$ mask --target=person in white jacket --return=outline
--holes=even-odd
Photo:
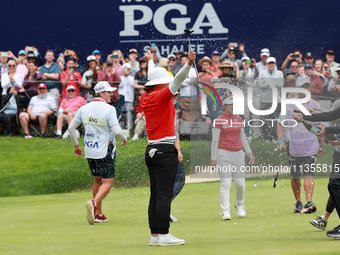
[[[2,95],[6,95],[8,91],[9,87],[10,88],[10,92],[13,92],[13,90],[18,90],[16,91],[22,90],[22,78],[20,74],[16,72],[17,63],[13,60],[9,60],[7,65],[8,69],[9,72],[7,73],[2,74],[1,77]]]

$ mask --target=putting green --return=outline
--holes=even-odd
[[[20,197],[10,197],[0,198],[0,216],[1,220],[0,235],[0,254],[73,254],[176,254],[332,254],[339,254],[340,241],[336,241],[326,236],[326,231],[316,229],[307,222],[317,215],[293,214],[294,200],[289,179],[279,179],[277,189],[272,188],[273,180],[246,179],[246,200],[245,205],[247,217],[242,219],[237,217],[235,208],[231,209],[232,221],[222,221],[219,204],[219,182],[195,184],[187,184],[173,204],[173,215],[178,218],[178,222],[171,224],[170,232],[177,237],[185,239],[186,245],[178,247],[148,247],[148,241],[149,233],[147,221],[147,209],[149,192],[148,187],[116,190],[112,190],[104,202],[104,212],[109,219],[108,223],[89,225],[86,220],[85,202],[91,198],[91,192],[82,192],[62,194]],[[328,195],[327,186],[328,178],[315,179],[315,186],[314,201],[318,207],[318,215],[323,214]],[[338,225],[338,217],[335,211],[329,220],[328,231]],[[232,185],[231,204],[235,203],[234,188]]]

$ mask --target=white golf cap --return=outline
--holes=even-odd
[[[131,64],[127,63],[126,62],[123,66],[123,68],[127,68],[131,70]]]
[[[168,59],[173,58],[176,60],[176,56],[173,54],[169,54],[167,57]]]
[[[151,86],[159,84],[164,84],[169,83],[173,81],[174,77],[169,76],[169,75],[165,68],[159,67],[157,67],[148,72],[148,82],[143,86]]]
[[[226,98],[225,98],[222,103],[224,105],[229,105],[233,104],[233,97],[231,96]]]
[[[261,56],[269,56],[270,54],[270,52],[268,48],[263,48],[261,51]]]
[[[68,91],[72,89],[75,90],[75,87],[72,85],[71,85],[67,87],[66,91]]]
[[[112,92],[116,90],[116,88],[110,86],[110,84],[106,81],[103,81],[99,82],[95,85],[94,89],[96,94],[100,93],[98,92],[103,92],[107,91],[108,92]]]
[[[91,55],[87,57],[87,62],[91,61],[95,61],[96,60],[95,56]]]
[[[301,76],[299,76],[296,81],[296,87],[300,87],[307,83],[310,85],[311,84],[310,81],[310,77],[309,77],[305,75]]]
[[[276,63],[276,61],[275,57],[269,57],[266,62],[267,64],[270,63]]]
[[[242,57],[241,60],[242,61],[246,60],[244,61],[250,61],[250,58],[246,56],[244,57]]]

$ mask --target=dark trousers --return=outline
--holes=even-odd
[[[173,192],[174,184],[177,172],[178,162],[178,153],[174,145],[168,144],[158,144],[154,145],[148,145],[146,149],[145,158],[146,164],[148,168],[150,181],[150,198],[148,211],[149,225],[152,234],[165,234],[169,233],[169,228],[170,208]],[[155,151],[154,156],[149,152]]]
[[[333,155],[332,169],[330,175],[330,182],[333,177],[337,177],[334,175],[337,174],[337,170],[340,170],[340,153],[336,151],[335,151]],[[326,209],[327,212],[332,213],[335,207],[335,203],[333,201],[331,196],[330,196],[327,202]]]
[[[6,128],[7,134],[8,134],[12,133],[13,135],[14,130],[13,128],[16,121],[16,114],[8,114],[0,113],[0,122],[3,122],[4,124],[5,130]]]
[[[332,201],[335,207],[339,217],[340,219],[340,153],[335,151],[333,155],[332,170],[328,186],[328,188],[330,195]]]
[[[173,191],[172,202],[175,198],[180,192],[184,186],[185,182],[185,174],[184,161],[180,162],[182,163],[179,163],[175,180]],[[183,151],[181,148],[182,153],[183,155]]]

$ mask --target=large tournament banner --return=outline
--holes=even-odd
[[[119,6],[119,17],[123,21],[123,25],[120,29],[119,34],[119,42],[124,48],[128,45],[133,45],[137,48],[142,48],[144,52],[147,51],[152,43],[156,44],[162,56],[166,56],[169,54],[175,54],[179,51],[183,51],[187,52],[189,47],[183,30],[187,28],[192,28],[194,32],[191,39],[192,43],[192,48],[196,51],[198,55],[210,55],[212,51],[227,45],[228,35],[229,31],[222,11],[226,5],[221,1],[180,1],[166,0],[152,1],[130,0],[121,0]]]

